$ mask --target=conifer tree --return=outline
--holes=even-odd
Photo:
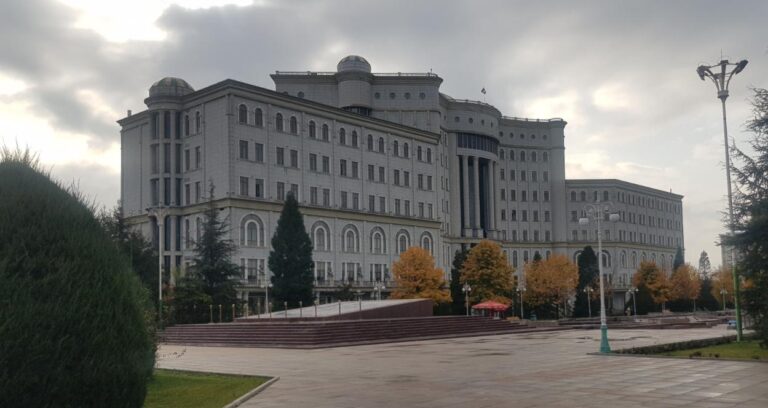
[[[599,300],[597,301],[591,297],[585,292],[585,288],[589,287],[594,288],[599,286],[598,277],[599,272],[597,256],[591,246],[585,246],[577,260],[579,278],[575,296],[576,298],[573,312],[575,317],[585,317],[589,316],[589,312],[590,306],[592,311],[599,310]]]
[[[681,266],[685,264],[685,261],[683,252],[682,248],[678,245],[677,250],[674,259],[672,267],[672,274]]]
[[[230,260],[235,250],[235,244],[227,238],[229,231],[227,225],[219,219],[219,210],[214,204],[214,187],[211,183],[208,206],[204,213],[201,236],[195,247],[194,269],[193,273],[198,274],[202,280],[205,292],[215,306],[220,304],[225,307],[238,302],[235,287],[235,278],[240,275],[240,268]]]
[[[711,263],[709,259],[708,255],[706,251],[702,251],[699,259],[699,263],[698,270],[702,277],[702,278],[706,278],[710,275],[711,271]]]
[[[272,250],[269,255],[268,264],[273,275],[271,280],[273,285],[274,300],[280,304],[287,301],[289,307],[298,307],[300,301],[305,305],[309,305],[312,301],[313,284],[312,263],[312,254],[313,246],[304,224],[303,216],[299,210],[298,203],[293,195],[289,194],[286,200],[278,222],[276,231],[272,239]]]
[[[464,297],[464,294],[462,290],[461,273],[462,268],[469,252],[465,247],[456,251],[452,265],[451,274],[450,290],[452,299],[451,307],[451,311],[453,314],[462,315],[466,313]]]

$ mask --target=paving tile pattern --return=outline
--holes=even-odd
[[[573,331],[479,337],[309,350],[162,346],[160,352],[159,367],[204,371],[280,376],[281,380],[242,406],[247,407],[438,407],[442,408],[557,407],[768,407],[768,364],[757,362],[739,362],[591,355],[599,347],[599,331],[595,330]],[[610,330],[611,347],[621,348],[719,336],[730,334],[723,326],[705,329],[667,330]]]

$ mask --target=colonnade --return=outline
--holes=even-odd
[[[461,179],[462,187],[461,216],[463,224],[463,236],[481,238],[495,238],[496,230],[496,191],[498,172],[498,165],[495,160],[469,155],[459,155],[461,166]]]

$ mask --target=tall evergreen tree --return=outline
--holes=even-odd
[[[470,251],[462,246],[462,249],[456,251],[452,265],[451,274],[450,290],[452,299],[451,308],[453,314],[461,315],[466,313],[466,308],[463,290],[462,292],[461,273],[462,267]]]
[[[708,255],[706,251],[702,251],[700,255],[698,268],[699,272],[702,276],[702,280],[710,275],[712,270],[711,267],[711,263],[709,259]]]
[[[300,300],[305,306],[312,302],[313,283],[312,264],[312,256],[313,246],[304,224],[303,216],[299,210],[298,203],[293,195],[289,193],[278,221],[276,232],[272,239],[272,250],[269,255],[268,264],[273,274],[272,279],[274,300],[280,304],[288,302],[289,307],[297,307]]]
[[[240,268],[230,260],[235,250],[234,242],[226,238],[229,232],[227,225],[219,219],[219,210],[214,204],[214,187],[211,183],[208,206],[204,213],[201,238],[195,245],[195,255],[193,269],[193,273],[199,274],[203,281],[205,293],[209,296],[214,305],[221,305],[225,307],[238,302],[235,287],[235,278],[240,275]]]
[[[597,310],[599,314],[599,301],[594,300],[585,292],[585,288],[590,287],[594,287],[599,284],[598,280],[599,270],[597,257],[592,247],[588,245],[582,251],[578,258],[577,262],[579,277],[578,285],[576,289],[576,298],[573,313],[575,317],[585,317],[589,316],[589,308],[591,307],[594,316]]]
[[[685,261],[683,252],[682,248],[678,245],[677,250],[674,259],[672,269],[672,273],[673,273],[681,266],[685,264]]]
[[[750,281],[751,285],[744,290],[742,303],[754,323],[753,326],[764,346],[768,346],[768,89],[755,89],[752,103],[754,116],[747,124],[747,128],[755,135],[749,144],[752,154],[733,147],[735,159],[732,167],[737,185],[735,196],[735,236],[726,239],[726,244],[735,246],[740,259],[737,265],[737,274]]]

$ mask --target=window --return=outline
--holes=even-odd
[[[403,230],[400,230],[397,235],[396,241],[397,243],[397,254],[401,254],[407,250],[410,245],[409,243],[410,239],[407,231]]]
[[[375,177],[375,166],[373,165],[368,165],[367,167],[368,171],[367,172],[369,181],[374,181]]]
[[[239,142],[239,156],[241,160],[248,160],[249,158],[249,150],[248,141],[244,141],[242,140],[240,141]]]
[[[244,217],[241,223],[241,244],[245,246],[254,246],[258,247],[264,245],[264,230],[262,221],[258,216],[251,214]]]
[[[278,182],[276,183],[277,195],[277,199],[281,201],[285,201],[285,183],[283,182]]]
[[[281,132],[284,131],[283,115],[281,113],[277,113],[275,119],[275,126],[276,130]]]
[[[407,187],[411,186],[410,185],[410,172],[406,171],[403,172],[404,185]]]
[[[586,201],[586,192],[582,191],[581,191],[580,196],[580,201],[582,201],[582,202]]]
[[[327,156],[323,156],[323,163],[322,172],[326,174],[329,174],[330,172],[330,157]]]
[[[525,151],[521,151],[520,154],[520,160],[521,162],[525,162],[526,160],[526,156]]]
[[[295,116],[293,116],[290,118],[289,125],[290,133],[294,134],[298,134],[298,127],[297,120]]]
[[[242,177],[241,175],[240,180],[240,195],[243,196],[248,196],[249,194],[249,181],[248,177]]]
[[[195,113],[195,133],[199,133],[201,130],[201,115],[199,111]]]
[[[370,133],[367,137],[367,148],[369,151],[373,151],[374,147],[374,142],[373,137]]]
[[[309,124],[309,137],[313,139],[314,139],[317,137],[316,132],[316,125],[314,121],[310,121]]]
[[[201,184],[198,180],[198,182],[195,182],[195,203],[199,203],[201,199]]]
[[[152,145],[151,148],[151,174],[155,174],[159,173],[159,145]]]
[[[603,194],[603,201],[605,202],[609,201],[609,193],[608,191],[604,191]]]
[[[421,247],[427,251],[431,254],[433,251],[433,240],[432,236],[428,232],[424,232],[421,237]]]
[[[428,163],[432,163],[432,153],[431,148],[427,148],[426,151],[426,160]]]
[[[319,204],[318,203],[318,188],[314,186],[310,186],[310,204],[315,205]]]
[[[543,160],[544,162],[548,162],[548,152],[544,151],[546,152],[543,152]]]
[[[339,164],[340,166],[340,175],[343,176],[347,176],[347,161],[343,159],[341,159]]]
[[[409,147],[408,143],[404,143],[403,146],[403,157],[408,158],[409,156]]]
[[[340,192],[341,202],[341,208],[343,209],[347,209],[348,207],[348,202],[347,197],[348,199],[348,194],[346,191],[342,191]]]
[[[550,198],[549,191],[545,191],[543,193],[545,203],[550,201]]]
[[[379,196],[379,212],[384,213],[386,212],[386,197],[381,196],[380,198]]]
[[[359,147],[359,139],[358,134],[357,132],[353,130],[352,132],[351,139],[352,147],[357,148]]]
[[[399,145],[397,140],[396,140],[394,141],[393,142],[393,155],[395,156],[399,156]]]
[[[549,175],[548,171],[544,171],[543,174],[543,180],[544,182],[548,182],[549,180]]]
[[[352,168],[352,178],[356,178],[355,179],[359,178],[359,163],[354,161],[351,162]]]
[[[576,201],[577,197],[576,199],[577,196],[575,191],[571,191],[571,201]]]
[[[359,252],[360,248],[359,243],[359,235],[356,227],[350,224],[344,227],[342,234],[342,251],[344,252],[355,253]]]
[[[290,150],[290,163],[291,167],[296,168],[298,168],[298,152],[299,151],[291,149],[293,150]]]
[[[244,124],[248,123],[247,122],[247,117],[248,115],[247,108],[244,104],[240,104],[238,108],[238,119],[239,123]]]
[[[396,185],[400,185],[400,170],[395,169],[394,171],[393,169],[393,174],[394,184]]]
[[[190,124],[189,115],[184,115],[184,132],[185,136],[189,136],[190,134]]]
[[[330,230],[327,225],[323,222],[318,222],[313,225],[312,229],[312,233],[313,249],[316,251],[331,251]]]
[[[312,171],[317,171],[317,155],[313,153],[310,153],[309,158],[309,163],[311,172]]]
[[[380,166],[379,169],[379,182],[384,183],[385,181],[385,168],[382,166]]]
[[[195,168],[198,169],[201,167],[201,148],[202,147],[198,146],[196,147],[195,148]]]
[[[323,206],[328,207],[330,207],[330,189],[323,189]]]
[[[417,158],[419,161],[423,161],[423,151],[421,146],[418,146],[417,149]]]
[[[254,196],[258,198],[263,198],[264,194],[264,180],[262,179],[255,179],[255,181]]]
[[[263,163],[264,159],[264,148],[263,144],[259,143],[255,143],[255,161],[258,162]]]
[[[380,137],[378,140],[378,150],[380,153],[384,153],[385,149],[385,143],[383,137]]]
[[[531,152],[531,160],[532,162],[536,162],[537,160],[537,152],[533,151],[535,152]]]
[[[263,127],[263,114],[261,109],[259,108],[258,107],[255,111],[255,125],[259,127]]]
[[[339,132],[339,144],[344,145],[346,145],[346,132],[344,128],[340,128],[338,134]]]
[[[322,129],[322,140],[325,141],[329,141],[329,128],[327,124],[323,124]]]
[[[546,222],[550,222],[551,220],[551,215],[550,211],[545,211],[544,214],[544,221]]]
[[[282,147],[276,147],[276,161],[277,165],[283,166],[285,162],[284,152],[284,148]]]
[[[371,235],[371,253],[376,254],[386,254],[386,241],[384,232],[381,228],[377,227],[372,230]]]

